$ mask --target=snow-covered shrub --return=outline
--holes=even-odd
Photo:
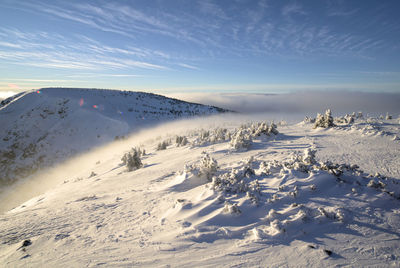
[[[351,115],[346,114],[346,116],[344,117],[346,121],[347,124],[351,124],[354,123],[355,115],[355,113],[354,113]]]
[[[204,130],[201,130],[200,137],[202,140],[206,140],[210,135],[210,131],[206,130],[208,131]]]
[[[230,134],[227,129],[223,128],[218,128],[213,131],[213,135],[215,142],[220,142],[225,141],[230,139]]]
[[[223,212],[227,214],[241,214],[241,210],[238,208],[236,204],[231,204],[230,202],[226,201],[225,201]]]
[[[218,166],[217,161],[208,154],[206,152],[201,159],[200,170],[200,175],[206,178],[207,178],[207,180],[211,181],[213,175],[217,172]]]
[[[225,195],[232,195],[245,194],[246,198],[250,200],[254,204],[258,205],[260,200],[261,192],[261,187],[258,180],[255,175],[255,172],[253,168],[253,158],[250,158],[239,166],[238,168],[233,168],[229,171],[213,177],[210,186],[211,189],[221,192]]]
[[[277,127],[273,122],[270,124],[269,124],[265,122],[257,122],[259,123],[254,123],[249,126],[244,125],[240,127],[242,128],[241,129],[248,133],[253,137],[257,137],[263,135],[268,136],[275,135],[279,134],[279,130],[278,132]]]
[[[169,145],[170,144],[169,141],[165,141],[167,140],[163,141],[159,143],[158,144],[156,150],[158,151],[167,149],[167,148]]]
[[[326,110],[326,111],[324,115],[320,114],[317,114],[317,117],[315,123],[314,128],[320,127],[325,128],[327,128],[335,126],[333,122],[333,118],[331,114],[331,110],[330,109]]]
[[[388,112],[387,111],[385,119],[387,120],[391,120],[393,118],[391,114],[390,116]]]
[[[181,146],[185,146],[188,142],[187,138],[185,137],[187,136],[176,136],[176,143],[178,147]]]
[[[302,159],[303,163],[307,164],[308,165],[312,165],[316,163],[315,156],[316,152],[317,151],[310,148],[308,148],[304,150],[304,155],[303,153]]]
[[[222,175],[213,177],[212,180],[211,184],[211,188],[217,191],[221,191],[227,193],[231,193],[236,194],[241,193],[245,193],[249,190],[248,185],[243,179],[244,177],[242,171],[241,173],[239,169],[233,169],[229,172],[223,173]]]
[[[193,134],[193,135],[198,137],[193,141],[192,145],[195,146],[201,146],[213,144],[230,140],[231,136],[231,134],[227,129],[223,128],[215,128],[217,129],[207,130],[209,131],[201,130]]]
[[[192,146],[201,146],[213,144],[223,142],[229,141],[232,147],[237,150],[244,149],[248,149],[252,142],[252,138],[263,136],[268,136],[268,137],[279,134],[277,127],[274,123],[269,124],[264,122],[258,122],[260,123],[247,124],[240,126],[239,130],[230,131],[225,128],[218,128],[210,130],[199,130],[191,134],[191,135],[196,137],[192,143]]]
[[[354,121],[356,117],[355,113],[354,113],[350,115],[348,114],[346,114],[346,115],[342,117],[338,117],[334,119],[335,123],[338,124],[344,124],[349,125],[353,123],[354,123]]]
[[[190,165],[185,165],[184,169],[185,173],[191,174],[197,177],[199,177],[207,179],[207,181],[211,181],[213,176],[217,173],[218,169],[218,165],[217,161],[208,154],[207,153],[203,153],[203,155],[199,163]]]
[[[311,117],[305,116],[304,120],[303,118],[303,123],[312,124],[310,123],[315,123],[316,119]]]
[[[135,148],[131,148],[133,149],[129,152],[125,153],[121,159],[121,160],[126,167],[127,167],[128,171],[132,171],[140,168],[144,166],[143,165],[141,161],[140,156],[143,155],[144,151],[145,150],[141,151],[142,150]]]
[[[277,127],[274,123],[275,122],[272,122],[269,127],[269,132],[268,130],[269,134],[273,133],[271,134],[277,135],[279,134],[279,130],[278,132]]]
[[[252,141],[251,135],[247,134],[245,130],[241,129],[239,129],[232,137],[230,143],[230,145],[233,149],[238,150],[247,150],[251,147]]]

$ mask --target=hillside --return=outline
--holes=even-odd
[[[232,117],[220,115],[211,118],[186,120],[167,124],[146,130],[127,139],[114,142],[44,173],[31,180],[44,186],[35,197],[0,216],[0,262],[7,267],[39,266],[71,266],[210,267],[330,267],[334,266],[383,267],[400,265],[400,183],[400,142],[400,125],[398,119],[366,118],[356,115],[337,118],[333,121],[335,125],[328,128],[316,127],[311,117],[297,124],[257,122],[252,118],[238,120]],[[141,163],[131,170],[123,161],[128,154],[138,156]],[[21,196],[26,193],[23,187],[14,193]],[[54,185],[46,184],[50,177]]]
[[[152,125],[174,119],[213,114],[226,111],[219,108],[181,101],[150,93],[92,89],[47,88],[39,90],[21,93],[2,101],[0,108],[0,184],[9,183],[20,177],[24,177],[39,169],[43,168],[89,150],[95,147],[123,137],[130,133]]]

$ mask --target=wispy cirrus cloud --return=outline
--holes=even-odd
[[[219,7],[218,2],[216,2],[209,0],[202,0],[198,2],[200,9],[202,12],[215,18],[224,19],[222,20],[227,20],[230,18],[229,17],[222,8]]]
[[[100,73],[82,73],[82,72],[78,74],[69,75],[66,77],[71,78],[95,78],[108,77],[127,78],[134,78],[145,77],[144,75],[130,74],[118,74]]]
[[[8,37],[12,42],[0,42],[0,48],[4,48],[0,53],[0,58],[5,62],[22,65],[49,68],[95,70],[110,69],[124,69],[135,68],[151,70],[165,70],[169,68],[165,66],[140,59],[145,59],[152,60],[158,52],[153,53],[149,50],[113,47],[102,44],[89,38],[84,38],[80,35],[81,40],[72,39],[68,40],[64,37],[60,38],[44,32],[34,33],[26,33],[19,30],[11,29],[0,29],[0,32],[7,33]]]
[[[294,14],[298,14],[305,15],[307,14],[306,10],[305,12],[301,5],[295,2],[292,3],[290,3],[284,6],[283,7],[281,12],[283,16],[288,17],[289,17]]]
[[[82,3],[66,2],[56,5],[52,3],[39,1],[35,2],[24,1],[18,4],[20,8],[24,8],[62,20],[66,20],[102,31],[120,35],[136,41],[151,37],[174,43],[189,55],[191,52],[200,53],[207,57],[214,57],[219,54],[244,55],[251,53],[255,54],[303,56],[335,56],[352,56],[356,50],[355,57],[362,54],[368,55],[370,51],[390,46],[378,37],[369,38],[357,33],[346,31],[338,31],[330,26],[323,23],[315,24],[311,18],[313,14],[298,2],[282,3],[271,3],[264,0],[255,1],[251,4],[233,5],[222,5],[217,0],[202,0],[195,3],[200,12],[190,12],[166,5],[157,5],[150,3],[147,9],[140,6],[120,2]],[[328,3],[325,9],[327,17],[344,16],[350,17],[359,9],[350,9],[333,1]],[[108,52],[106,47],[92,46],[99,53]],[[277,11],[285,19],[277,21]],[[118,51],[127,54],[134,52],[128,52],[122,50]],[[301,21],[297,15],[301,15]]]
[[[42,79],[24,78],[1,78],[0,81],[7,81],[22,82],[26,82],[31,83],[31,82],[35,83],[36,82],[38,83],[47,82],[51,83],[56,82],[82,82],[82,80],[77,80],[53,79]]]
[[[199,70],[201,69],[195,66],[183,63],[178,63],[177,65],[187,69],[195,70]]]
[[[299,1],[295,2],[268,1],[264,0],[252,1],[234,1],[229,5],[216,0],[198,1],[193,4],[174,1],[168,4],[150,2],[143,5],[120,1],[102,2],[79,2],[75,1],[57,2],[27,0],[13,4],[19,8],[54,21],[84,28],[88,32],[84,33],[73,32],[70,36],[45,32],[25,32],[10,28],[8,32],[0,31],[0,48],[5,48],[2,59],[17,64],[24,64],[23,57],[31,56],[32,61],[25,61],[27,65],[44,67],[89,70],[138,68],[148,70],[168,70],[177,66],[198,71],[207,69],[201,64],[210,59],[221,58],[236,58],[247,59],[262,58],[305,59],[347,58],[372,59],[379,51],[396,50],[396,43],[387,41],[384,35],[400,32],[400,27],[391,21],[382,31],[369,31],[373,27],[368,23],[368,34],[360,30],[366,19],[352,18],[353,13],[360,13],[362,9],[356,9],[344,5],[336,6],[318,2],[321,13],[316,14],[309,10],[309,6]],[[337,28],[323,20],[324,16],[331,21],[345,19],[349,27]],[[385,18],[374,18],[370,23],[374,25],[385,22]],[[357,23],[357,31],[351,30],[353,23]],[[107,40],[120,40],[114,43]],[[44,49],[47,55],[41,55]],[[11,35],[15,40],[8,40]]]

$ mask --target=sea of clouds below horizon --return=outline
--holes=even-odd
[[[369,114],[372,116],[377,116],[388,113],[392,115],[396,118],[400,115],[400,93],[359,92],[347,91],[307,91],[301,92],[278,94],[242,93],[179,93],[167,94],[168,97],[173,97],[187,101],[210,105],[219,107],[242,113],[276,113],[297,114],[313,116],[317,113],[321,113],[330,108],[334,114],[339,115],[361,111],[365,114]]]

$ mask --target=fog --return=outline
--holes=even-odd
[[[195,129],[208,128],[214,128],[220,126],[224,126],[228,128],[237,126],[251,119],[248,115],[228,114],[222,114],[213,116],[175,121],[151,127],[137,132],[123,140],[115,141],[86,153],[74,157],[54,167],[50,168],[44,169],[26,178],[17,180],[12,186],[0,186],[0,213],[3,213],[21,204],[34,197],[44,193],[67,180],[72,181],[78,177],[87,179],[91,172],[96,169],[97,162],[106,163],[114,159],[120,159],[130,148],[138,146],[145,148],[147,152],[154,151],[158,142],[175,135],[183,134]]]
[[[168,96],[193,102],[221,107],[242,113],[260,113],[283,114],[300,114],[303,118],[305,115],[314,116],[318,112],[323,112],[328,108],[332,109],[333,115],[342,115],[349,113],[360,111],[375,116],[388,112],[397,117],[400,113],[400,93],[377,93],[365,92],[343,91],[306,91],[302,92],[279,94],[258,94],[224,93],[179,93],[169,94]]]

